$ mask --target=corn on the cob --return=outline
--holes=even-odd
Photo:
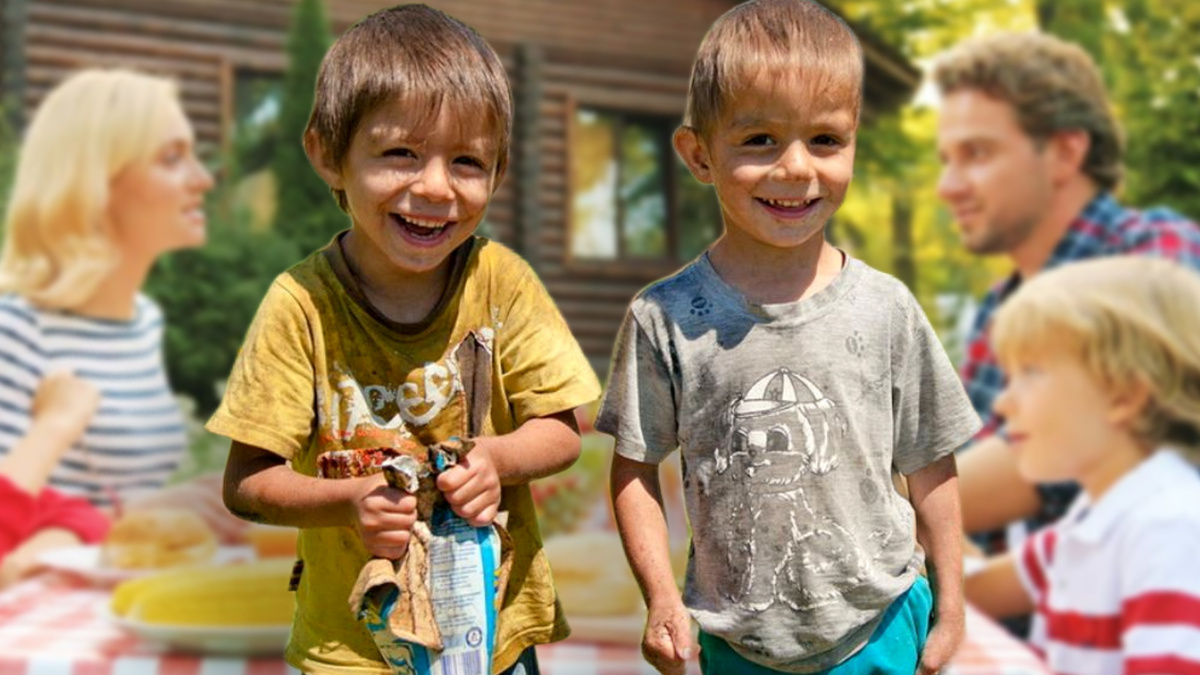
[[[294,609],[294,598],[288,587],[292,564],[289,559],[277,558],[242,564],[183,568],[124,583],[115,590],[111,606],[115,614],[146,623],[176,625],[233,626],[278,625],[291,623]]]

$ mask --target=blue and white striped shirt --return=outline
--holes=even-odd
[[[111,504],[110,493],[114,493],[125,503],[160,488],[182,460],[186,451],[186,437],[182,414],[167,381],[162,352],[163,322],[161,311],[151,299],[141,294],[136,299],[136,316],[130,321],[105,320],[37,308],[15,294],[0,295],[0,456],[6,454],[30,429],[33,397],[44,374],[66,369],[95,385],[101,393],[99,409],[79,441],[66,454],[51,476],[50,485],[64,493],[82,496],[103,507]]]

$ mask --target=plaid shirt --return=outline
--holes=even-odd
[[[1109,194],[1103,193],[1091,201],[1071,225],[1043,268],[1049,269],[1074,261],[1116,254],[1130,254],[1169,258],[1200,271],[1200,227],[1172,210],[1157,208],[1142,212],[1122,207]],[[983,298],[968,337],[966,355],[961,375],[971,402],[985,424],[975,440],[1002,432],[1003,420],[994,413],[993,404],[1007,382],[992,350],[988,335],[991,321],[999,306],[1020,284],[1019,272],[1015,272],[997,285]],[[1057,485],[1040,488],[1043,498],[1043,513],[1039,521],[1048,522],[1062,515],[1078,489]]]

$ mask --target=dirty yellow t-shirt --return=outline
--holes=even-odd
[[[364,298],[342,255],[339,238],[277,278],[263,300],[232,371],[223,402],[207,426],[210,431],[281,455],[300,473],[315,476],[317,455],[331,450],[395,447],[468,436],[463,381],[454,352],[470,335],[492,353],[490,408],[482,420],[483,435],[508,434],[529,419],[568,410],[599,397],[598,381],[559,312],[530,267],[511,250],[480,237],[469,240],[452,255],[449,289],[425,322],[413,325],[395,324],[376,312]],[[307,672],[388,673],[368,631],[350,611],[347,600],[358,572],[369,556],[353,527],[302,528],[297,549],[305,565],[297,596],[298,608],[287,652],[288,663]],[[498,623],[494,672],[510,667],[526,647],[565,638],[568,629],[556,600],[528,485],[504,488],[501,508],[509,512],[507,525],[515,544],[514,564]]]

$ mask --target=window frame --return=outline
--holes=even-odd
[[[658,277],[675,270],[687,262],[680,254],[679,194],[675,151],[673,145],[673,133],[682,122],[682,115],[655,108],[637,108],[580,100],[575,96],[568,96],[566,107],[564,160],[566,179],[563,209],[564,234],[563,263],[570,270],[639,276]],[[614,197],[617,222],[617,253],[614,259],[578,257],[573,250],[574,229],[575,168],[572,154],[578,134],[577,117],[582,109],[616,117],[614,153],[617,163],[616,183],[619,189],[623,169],[621,133],[628,121],[648,123],[647,126],[659,126],[662,133],[658,140],[659,149],[665,161],[659,167],[663,174],[662,183],[665,193],[665,239],[666,255],[659,257],[633,257],[626,254],[624,205],[621,199]]]

